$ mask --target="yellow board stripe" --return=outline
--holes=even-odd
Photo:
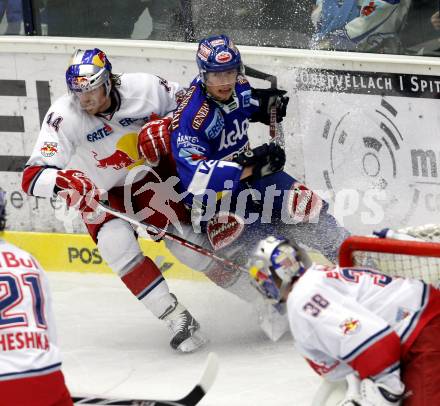
[[[107,273],[113,273],[99,254],[98,248],[89,235],[85,234],[46,233],[11,231],[4,231],[0,237],[9,242],[31,253],[40,263],[45,270],[50,271],[84,272]],[[169,251],[163,242],[157,243],[139,237],[140,245],[144,254],[153,259],[167,278],[194,280],[207,280],[203,273],[193,271],[178,261]]]

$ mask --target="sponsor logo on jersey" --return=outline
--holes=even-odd
[[[240,127],[238,119],[234,119],[233,122],[236,130],[232,130],[226,134],[224,127],[222,131],[220,146],[218,150],[220,151],[224,149],[227,149],[236,145],[243,137],[247,136],[247,130],[249,126],[249,120],[247,119],[243,120]]]
[[[179,134],[177,138],[177,147],[183,147],[192,146],[196,147],[198,146],[199,138],[195,136],[185,135]]]
[[[0,259],[0,268],[4,267],[7,268],[13,268],[22,267],[35,270],[39,270],[39,268],[32,256],[23,257],[17,256],[12,252],[6,251],[2,251]]]
[[[215,60],[220,63],[226,63],[232,60],[232,55],[231,53],[226,51],[223,51],[216,55]]]
[[[183,100],[182,101],[179,105],[177,109],[174,113],[173,118],[171,124],[171,129],[172,131],[176,130],[179,126],[179,121],[183,111],[185,109],[189,102],[196,88],[196,86],[192,85],[188,90],[185,95]]]
[[[40,150],[42,156],[47,157],[51,157],[55,155],[58,151],[58,143],[56,142],[44,142],[44,143]]]
[[[242,92],[241,91],[242,103],[243,107],[248,107],[250,106],[251,94],[251,90],[249,89],[250,90],[246,90]]]
[[[138,121],[142,121],[143,123],[149,120],[149,118],[147,115],[146,117],[136,118],[123,118],[118,121],[118,122],[121,126],[126,127],[138,122]]]
[[[106,124],[101,128],[100,128],[93,132],[88,134],[87,135],[86,137],[89,142],[94,142],[102,139],[108,136],[113,133],[113,130],[110,125]]]
[[[360,326],[361,328],[360,322],[359,320],[351,318],[349,318],[345,320],[339,325],[344,335],[351,335],[356,333],[360,331]]]
[[[190,145],[187,147],[183,148],[179,150],[179,157],[184,159],[191,165],[198,165],[198,164],[200,160],[204,160],[206,159],[205,154],[205,149],[202,147],[198,145]]]
[[[229,245],[236,240],[242,233],[244,229],[244,223],[243,219],[234,213],[224,212],[219,212],[211,219],[209,221],[207,225],[207,232],[208,238],[214,250],[219,250]]]
[[[205,100],[202,104],[200,108],[195,115],[192,123],[192,127],[197,130],[201,127],[209,112],[209,105],[207,101]]]
[[[136,166],[143,164],[145,160],[139,156],[139,153],[137,147],[137,133],[127,133],[120,138],[117,142],[115,151],[111,155],[98,158],[98,154],[94,151],[92,151],[93,157],[97,162],[97,167],[102,169],[111,168],[118,170],[125,168],[129,169],[129,170]]]
[[[206,135],[209,139],[213,139],[219,136],[221,133],[224,127],[224,120],[222,115],[219,109],[216,109],[212,120],[211,122],[205,130]]]

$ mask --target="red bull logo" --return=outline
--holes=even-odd
[[[94,150],[92,152],[96,161],[98,162],[97,167],[100,168],[104,168],[111,167],[116,170],[119,170],[123,168],[127,168],[135,162],[126,152],[117,149],[114,153],[107,157],[101,159],[97,158],[97,154]]]
[[[341,328],[344,335],[349,335],[353,334],[359,330],[360,326],[360,321],[355,319],[350,318],[345,320],[340,324],[340,328]]]
[[[94,56],[93,55],[92,64],[102,68],[103,67],[105,66],[106,58],[106,56],[104,52],[100,51],[99,53]]]
[[[44,142],[44,143],[40,150],[42,156],[47,157],[51,157],[55,155],[58,151],[57,144],[57,142]]]
[[[122,136],[117,142],[115,151],[110,156],[98,157],[98,153],[92,150],[93,157],[97,162],[97,167],[102,169],[111,168],[118,170],[125,168],[129,170],[138,165],[144,164],[145,160],[139,157],[137,146],[137,133],[129,133]]]
[[[87,77],[83,76],[77,76],[72,79],[71,82],[72,87],[78,90],[83,90],[87,88],[89,84],[89,81]]]

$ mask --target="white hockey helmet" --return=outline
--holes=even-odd
[[[97,48],[84,50],[77,49],[72,56],[68,69],[66,71],[66,82],[69,90],[74,93],[79,93],[91,91],[105,84],[106,94],[110,94],[111,82],[112,66],[104,52]]]
[[[254,286],[260,291],[266,299],[274,303],[280,302],[283,297],[286,290],[290,285],[293,279],[304,272],[305,268],[299,254],[301,250],[295,243],[291,244],[286,239],[269,236],[259,242],[253,254],[250,262],[249,273]]]

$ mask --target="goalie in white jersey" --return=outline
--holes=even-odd
[[[69,406],[73,405],[69,392],[65,384],[63,375],[61,371],[61,358],[59,349],[56,343],[56,337],[54,321],[51,305],[51,298],[47,278],[43,270],[36,260],[28,253],[5,241],[0,238],[0,405],[11,406]],[[5,193],[0,187],[0,236],[5,227]]]
[[[205,341],[195,333],[199,328],[199,324],[169,290],[160,270],[151,258],[144,256],[137,241],[137,235],[129,223],[109,215],[97,216],[93,209],[101,197],[107,199],[112,207],[123,212],[132,210],[136,213],[144,213],[142,220],[164,229],[171,220],[184,221],[187,214],[183,204],[161,195],[170,192],[164,180],[175,174],[173,161],[165,158],[158,164],[156,160],[156,151],[143,147],[143,143],[138,141],[138,133],[146,122],[157,115],[162,117],[175,110],[181,89],[177,83],[170,83],[159,77],[145,73],[113,74],[111,65],[105,53],[96,48],[75,51],[66,73],[66,80],[69,92],[55,101],[47,112],[39,136],[23,174],[22,187],[25,192],[33,196],[50,197],[58,194],[66,199],[66,203],[80,208],[88,231],[97,244],[100,254],[131,292],[157,317],[166,322],[172,333],[171,347],[184,352],[196,350]],[[153,170],[145,171],[144,163],[156,166]],[[162,198],[164,204],[156,204]],[[160,186],[153,190],[154,183]]]
[[[440,404],[440,343],[440,290],[419,280],[388,276],[367,268],[343,268],[336,266],[323,266],[314,264],[306,269],[307,258],[299,247],[284,240],[269,237],[260,242],[250,266],[250,274],[257,288],[267,300],[279,306],[286,302],[290,327],[297,349],[306,359],[316,372],[329,380],[337,381],[349,377],[353,384],[338,406],[384,406],[388,405],[423,406]]]

